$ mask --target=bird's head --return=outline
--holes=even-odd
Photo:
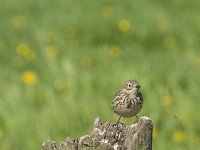
[[[132,93],[137,94],[139,90],[140,86],[141,87],[139,83],[135,80],[130,80],[128,81],[127,81],[124,87],[124,91],[125,89],[128,93]]]

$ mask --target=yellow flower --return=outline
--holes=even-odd
[[[120,31],[122,32],[126,32],[130,31],[131,27],[130,22],[126,19],[122,19],[121,21],[120,19],[118,26]]]
[[[52,41],[56,39],[57,38],[57,34],[55,32],[51,31],[47,32],[46,31],[46,36],[49,41]]]
[[[176,43],[176,39],[172,36],[168,36],[164,38],[163,43],[164,47],[167,48],[173,48],[174,47]]]
[[[27,72],[23,72],[21,76],[22,81],[26,84],[29,85],[33,86],[37,84],[38,82],[38,78],[36,74],[31,71],[25,71]]]
[[[57,57],[59,51],[58,47],[57,47],[53,45],[49,46],[46,48],[46,54],[49,58],[53,58]]]
[[[56,80],[55,82],[55,86],[56,90],[63,92],[61,91],[66,91],[68,89],[68,85],[67,85],[66,81],[62,80]]]
[[[170,30],[171,26],[171,22],[170,24],[169,20],[163,19],[165,20],[160,20],[159,24],[158,25],[158,29],[161,31],[166,31]]]
[[[153,138],[154,138],[158,137],[159,133],[157,129],[158,128],[153,128]]]
[[[102,7],[102,11],[100,12],[102,12],[102,16],[106,17],[110,17],[113,16],[113,7],[108,5]]]
[[[184,132],[180,131],[175,131],[173,134],[173,140],[176,142],[185,142],[187,138],[186,134]]]
[[[92,65],[93,62],[91,58],[87,56],[83,57],[81,60],[81,64],[84,68],[89,69]]]
[[[35,51],[34,51],[31,49],[30,48],[27,54],[27,55],[24,56],[24,57],[27,61],[31,61],[35,59],[36,57]]]
[[[18,54],[23,56],[27,55],[27,54],[29,50],[29,46],[25,43],[21,43],[17,46],[17,50],[16,48]]]
[[[16,51],[17,49],[17,53],[22,56],[25,60],[30,61],[34,60],[36,58],[36,54],[35,51],[34,51],[30,48],[28,44],[24,43],[22,43],[18,45]]]
[[[66,37],[71,39],[75,37],[77,33],[77,32],[76,28],[71,26],[72,27],[67,27],[67,30],[66,28],[65,33]]]
[[[168,95],[169,96],[165,96],[161,101],[161,104],[164,106],[171,106],[174,102],[174,101],[173,97]]]
[[[111,47],[109,50],[109,55],[113,58],[119,58],[121,54],[121,49],[119,47],[113,46],[115,47]]]
[[[16,28],[19,28],[24,26],[25,24],[25,18],[22,16],[14,16],[11,20],[12,25]]]

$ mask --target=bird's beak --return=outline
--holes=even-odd
[[[137,84],[136,88],[140,88],[142,86],[138,85]]]

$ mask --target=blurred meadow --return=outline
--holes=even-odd
[[[104,121],[116,122],[119,117],[112,112],[112,100],[114,95],[128,79],[137,79],[142,86],[141,91],[144,97],[144,107],[138,116],[147,116],[153,119],[154,124],[153,141],[153,149],[160,149],[165,150],[172,149],[177,150],[200,149],[200,119],[199,115],[200,97],[199,93],[200,77],[200,15],[200,0],[171,0],[167,1],[153,0],[149,1],[137,0],[126,0],[122,1],[110,0],[93,1],[89,0],[33,0],[1,0],[0,11],[0,136],[0,150],[17,150],[26,149],[33,150],[40,149],[42,142],[50,137],[58,142],[68,136],[79,137],[92,131],[94,119],[98,116]],[[134,122],[137,118],[122,119],[121,121],[127,124]]]

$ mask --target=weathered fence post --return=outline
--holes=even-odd
[[[130,125],[126,125],[122,123],[102,123],[99,117],[95,119],[93,132],[89,135],[82,136],[82,137],[78,139],[72,138],[67,138],[62,142],[61,143],[59,148],[57,148],[55,141],[53,141],[49,139],[45,142],[43,142],[42,146],[42,150],[96,150],[152,150],[152,136],[153,124],[151,119],[147,117],[141,117],[138,121]]]

